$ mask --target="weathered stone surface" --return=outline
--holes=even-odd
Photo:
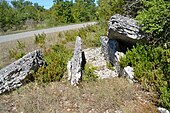
[[[116,57],[115,54],[118,49],[119,49],[119,45],[117,41],[113,39],[114,40],[110,40],[107,36],[102,36],[100,39],[102,50],[102,51],[104,55],[105,59],[113,65],[115,65],[116,61],[117,62],[115,58]]]
[[[118,52],[119,48],[119,44],[116,40],[112,39],[110,39],[106,36],[102,36],[100,40],[101,42],[101,48],[102,52],[104,55],[105,60],[110,63],[115,67],[115,69],[114,73],[117,75],[118,75],[122,72],[121,71],[119,64],[120,58],[124,56],[124,53],[120,52]]]
[[[132,84],[134,80],[134,69],[132,67],[128,66],[124,68],[122,73],[121,76],[127,78],[127,80],[129,80]]]
[[[121,69],[119,64],[120,58],[124,57],[126,55],[124,53],[116,51],[115,56],[115,61],[116,61],[114,65],[115,66],[115,70],[118,75],[121,75],[122,71],[122,69]]]
[[[118,76],[118,73],[117,75],[116,70],[114,70],[108,69],[107,64],[107,62],[104,56],[104,54],[102,54],[101,48],[87,48],[89,49],[85,49],[83,50],[85,54],[86,58],[87,65],[88,63],[90,67],[91,66],[92,66],[96,68],[94,71],[94,75],[95,74],[97,75],[99,79],[112,78]]]
[[[138,25],[136,20],[126,17],[125,17],[121,15],[117,14],[113,16],[112,16],[109,21],[108,37],[110,39],[114,39],[121,42],[126,42],[124,43],[128,45],[132,45],[134,44],[139,40],[141,40],[144,36],[140,29],[140,26]]]
[[[79,82],[82,78],[82,71],[84,68],[86,62],[85,60],[85,56],[83,51],[82,50],[82,42],[80,37],[77,37],[76,40],[74,54],[72,59],[70,60],[72,61],[69,61],[67,66],[68,72],[68,80],[70,80],[72,85],[76,85],[80,83]]]
[[[40,50],[36,50],[34,51],[29,53],[22,58],[20,59],[0,70],[0,94],[6,91],[8,91],[12,89],[14,89],[21,86],[22,84],[23,86],[23,82],[25,78],[29,75],[31,71],[35,71],[40,67],[46,64],[45,63],[45,62],[42,55],[42,51]]]
[[[72,60],[68,61],[67,66],[68,77],[68,81],[72,80],[71,79],[71,73],[72,75],[71,70],[71,61]]]
[[[160,113],[170,113],[170,111],[167,110],[167,109],[159,107],[158,110]]]

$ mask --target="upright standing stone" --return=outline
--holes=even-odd
[[[70,62],[69,60],[67,67],[69,76],[68,74],[68,80],[70,80],[72,85],[76,85],[80,83],[79,82],[82,78],[82,70],[84,69],[85,63],[85,56],[82,50],[82,42],[80,37],[77,37],[76,40],[74,54],[72,59],[71,60]]]
[[[102,52],[104,55],[105,59],[113,65],[115,65],[116,61],[117,62],[115,58],[115,54],[118,49],[119,49],[119,45],[117,41],[113,39],[112,40],[108,40],[110,39],[106,36],[102,36],[100,39],[102,48]]]

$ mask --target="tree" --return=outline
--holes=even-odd
[[[52,7],[50,10],[51,10],[51,15],[52,13],[53,18],[55,18],[56,22],[59,23],[73,23],[73,21],[74,23],[73,18],[71,14],[71,8],[73,5],[73,3],[68,1],[65,2],[61,1],[57,1]]]
[[[98,3],[98,9],[96,13],[97,13],[99,19],[101,20],[108,21],[111,16],[115,14],[122,14],[123,12],[123,7],[125,3],[124,4],[124,0],[99,0]]]
[[[0,25],[1,31],[5,32],[6,31],[11,28],[11,24],[13,16],[13,12],[12,9],[8,3],[4,0],[2,0],[0,3],[0,17],[1,15],[0,21]]]
[[[94,1],[95,0],[76,0],[76,3],[73,5],[72,10],[72,14],[74,18],[75,22],[83,22],[93,20],[96,18],[95,11],[96,13],[96,7]]]
[[[159,0],[153,0],[149,1],[145,0],[143,0],[141,1],[144,6],[144,8],[143,10],[138,12],[138,14],[136,18],[142,26],[142,30],[146,32],[151,34],[154,44],[160,44],[164,42],[169,42],[170,40],[170,8],[170,3],[169,1]]]

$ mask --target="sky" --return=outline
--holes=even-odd
[[[49,9],[53,4],[53,0],[27,0],[33,2],[33,3],[37,3],[41,6],[44,6],[45,9]]]
[[[52,7],[53,4],[53,0],[28,0],[26,1],[31,1],[33,3],[37,3],[41,6],[44,6],[45,9],[50,9],[48,8]],[[13,1],[11,0],[5,0],[8,2]],[[74,1],[75,0],[73,0],[73,1]],[[97,0],[95,0],[95,1],[96,1]]]
[[[53,0],[27,0],[27,1],[31,1],[33,3],[37,3],[41,6],[44,6],[45,9],[49,9],[53,4]],[[13,0],[5,0],[9,3]],[[26,1],[26,0],[25,0],[25,1]]]

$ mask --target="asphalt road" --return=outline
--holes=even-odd
[[[78,24],[63,26],[57,27],[45,29],[32,31],[25,32],[14,34],[0,36],[0,43],[1,43],[14,40],[25,38],[31,37],[35,35],[36,34],[45,32],[43,33],[49,33],[58,32],[65,31],[69,30],[76,29],[88,26],[88,25],[92,25],[97,23],[95,22],[89,22],[87,23]]]

